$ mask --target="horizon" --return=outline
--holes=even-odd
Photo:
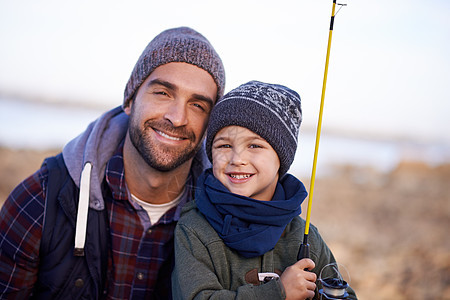
[[[6,100],[0,95],[0,148],[43,151],[50,150],[62,150],[65,144],[83,132],[88,125],[107,110],[100,108],[85,107],[75,104],[68,106],[63,103],[38,103],[31,101]],[[382,136],[370,137],[366,135],[357,135],[346,132],[338,132],[323,128],[321,133],[318,164],[318,177],[331,173],[335,166],[350,165],[357,167],[368,167],[381,172],[389,172],[401,163],[406,161],[426,163],[431,167],[450,163],[450,143],[446,143],[430,141],[419,141],[415,139],[402,139]],[[308,176],[311,169],[316,135],[316,129],[301,125],[297,152],[293,163],[290,172],[302,177]],[[3,130],[6,128],[14,128],[14,130]]]

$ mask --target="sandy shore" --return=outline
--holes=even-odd
[[[350,275],[350,280],[360,299],[450,299],[450,165],[431,167],[418,162],[403,162],[389,174],[382,174],[370,169],[365,169],[349,166],[337,166],[332,176],[316,179],[311,220],[318,228],[334,253],[340,264],[344,265]],[[15,151],[0,148],[0,201],[4,200],[15,185],[38,168],[44,157],[58,152],[58,150],[40,151]],[[308,189],[310,184],[306,178],[301,178]],[[306,214],[306,203],[304,204],[302,214]]]

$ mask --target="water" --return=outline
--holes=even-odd
[[[59,148],[83,131],[87,125],[101,115],[107,109],[99,109],[31,102],[0,98],[0,146],[13,148],[52,149]],[[373,168],[385,172],[390,170],[403,160],[423,161],[431,165],[437,165],[443,163],[450,163],[450,145],[446,143],[429,142],[406,140],[358,138],[346,135],[330,134],[323,132],[321,136],[316,176],[320,176],[329,173],[330,166],[346,164]],[[302,128],[300,134],[298,150],[290,172],[303,177],[309,177],[311,173],[314,152],[315,138],[315,133]]]
[[[320,141],[317,166],[317,176],[325,175],[329,174],[332,166],[341,165],[351,165],[361,167],[368,167],[383,172],[389,172],[398,165],[401,161],[419,161],[434,166],[446,163],[450,163],[450,145],[445,143],[433,143],[407,140],[375,139],[367,139],[336,135],[332,135],[322,134]],[[312,167],[314,152],[315,136],[309,132],[301,136],[299,147],[291,171],[292,173],[310,176]]]
[[[98,118],[103,111],[99,109],[91,109],[80,107],[58,105],[46,103],[35,103],[28,101],[20,101],[9,99],[0,99],[0,145],[5,147],[18,148],[46,149],[53,148],[60,148],[66,143],[83,131],[89,123]]]

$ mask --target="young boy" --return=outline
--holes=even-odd
[[[198,178],[195,199],[185,207],[175,232],[175,268],[172,276],[173,294],[174,299],[307,299],[317,296],[315,282],[323,267],[336,261],[315,227],[311,226],[309,237],[311,259],[296,260],[304,233],[305,221],[299,217],[301,204],[307,195],[304,185],[292,175],[286,173],[293,161],[297,147],[297,139],[302,117],[300,97],[296,92],[284,86],[251,81],[229,92],[213,108],[207,133],[206,150],[213,167],[207,170]],[[351,299],[357,299],[353,291],[349,288]]]

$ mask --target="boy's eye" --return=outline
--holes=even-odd
[[[260,145],[254,144],[252,144],[248,146],[250,147],[248,148],[264,148]]]
[[[231,145],[229,144],[219,144],[221,145],[217,145],[216,148],[231,148]]]

